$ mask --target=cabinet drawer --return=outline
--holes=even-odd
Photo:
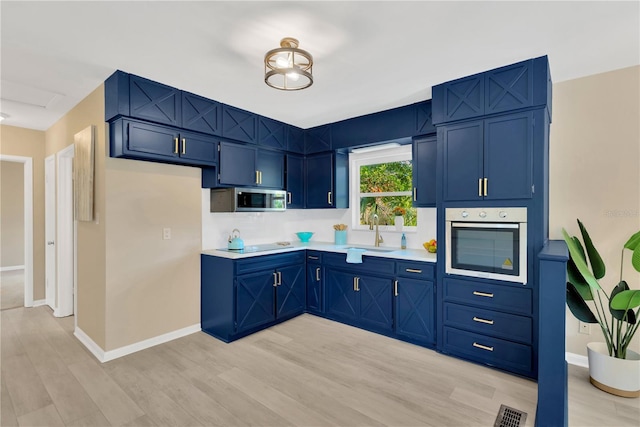
[[[443,316],[445,325],[493,336],[509,340],[522,342],[526,344],[530,344],[532,339],[532,319],[528,317],[504,313],[456,304],[445,303]]]
[[[306,259],[308,263],[321,263],[322,261],[322,252],[317,251],[313,251],[307,250],[306,253]]]
[[[375,272],[391,276],[395,275],[395,261],[377,257],[365,256],[362,257],[363,262],[356,264],[346,262],[346,254],[326,253],[323,256],[324,263],[329,266],[343,268],[355,273],[356,272],[374,273]]]
[[[472,305],[521,314],[530,315],[532,312],[532,293],[530,288],[518,287],[507,285],[501,285],[481,282],[477,281],[446,278],[443,283],[444,285],[444,300],[448,302],[453,302]]]
[[[420,279],[433,280],[434,278],[434,270],[435,264],[422,262],[397,261],[397,275],[401,277]]]
[[[236,274],[239,275],[251,272],[272,268],[280,268],[281,266],[293,264],[303,264],[305,255],[303,251],[299,251],[294,253],[269,255],[252,257],[247,259],[240,260],[236,262]]]
[[[448,327],[443,327],[444,334],[443,338],[444,348],[445,352],[461,356],[490,365],[526,374],[530,374],[532,370],[532,347],[528,345],[520,344],[496,338],[486,336]]]

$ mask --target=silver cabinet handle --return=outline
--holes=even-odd
[[[326,194],[328,194],[328,204],[331,205],[332,205],[332,192],[330,191]]]
[[[317,267],[316,270],[316,280],[319,281],[320,281],[320,267]]]
[[[417,189],[415,186],[413,189],[413,200],[414,202],[417,201]]]
[[[409,268],[405,269],[406,272],[411,273],[422,273],[422,270],[420,269],[410,269]]]
[[[484,297],[493,298],[494,296],[494,294],[492,293],[488,293],[476,291],[475,292],[474,290],[473,295]]]
[[[182,154],[186,154],[186,138],[182,138]]]
[[[494,321],[476,317],[474,315],[473,320],[476,322],[483,323],[491,325],[495,324],[494,323]]]
[[[277,287],[278,285],[277,281],[277,277],[278,277],[276,272],[274,272],[273,275],[274,279],[273,284],[274,287]]]
[[[319,260],[319,257],[315,256],[313,256],[309,255],[308,258],[308,259],[315,260]]]
[[[282,285],[282,276],[281,271],[279,271],[277,272],[278,276],[278,286]]]
[[[394,296],[397,297],[398,295],[398,280],[394,280]]]
[[[488,178],[484,178],[484,196],[487,196],[488,194],[487,187],[488,189]]]
[[[356,277],[356,291],[360,291],[359,286],[359,282],[360,278],[358,277]]]
[[[479,197],[482,197],[482,178],[479,178],[478,181],[478,193]]]
[[[291,204],[292,202],[292,194],[291,192],[287,192],[288,200],[288,202],[286,203]]]
[[[474,342],[473,345],[474,347],[488,351],[493,351],[494,349],[494,347],[492,346],[487,346]]]

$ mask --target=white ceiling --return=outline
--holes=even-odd
[[[35,2],[0,1],[1,27],[1,113],[9,116],[2,124],[44,130],[48,128],[118,69],[157,81],[304,128],[430,99],[432,86],[445,81],[538,56],[548,55],[554,83],[566,80],[640,64],[640,1],[614,2],[430,2],[243,2],[185,1],[95,2],[91,1]],[[263,53],[278,46],[284,36],[298,37],[301,47],[314,55],[314,85],[300,92],[283,92],[268,87],[263,80]]]

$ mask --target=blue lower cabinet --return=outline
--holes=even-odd
[[[394,283],[395,322],[395,330],[396,334],[413,342],[434,346],[435,341],[435,316],[434,283],[430,281],[401,278]]]
[[[304,312],[306,303],[306,293],[305,270],[304,265],[294,265],[278,268],[276,272],[277,279],[276,294],[277,309],[275,315],[279,318],[285,318],[300,314]]]
[[[326,314],[331,317],[368,329],[379,331],[389,332],[393,330],[391,279],[370,276],[327,268],[326,273]]]
[[[236,332],[241,332],[261,326],[275,320],[275,313],[274,306],[275,298],[274,285],[276,282],[271,270],[238,276],[236,280]]]
[[[307,263],[306,296],[306,308],[308,312],[318,314],[322,313],[323,309],[322,298],[323,293],[322,290],[322,268],[320,264]]]

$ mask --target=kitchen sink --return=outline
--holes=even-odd
[[[357,249],[366,251],[377,252],[383,252],[381,253],[388,252],[392,252],[396,250],[396,249],[377,248],[359,247],[350,247],[346,249]]]

